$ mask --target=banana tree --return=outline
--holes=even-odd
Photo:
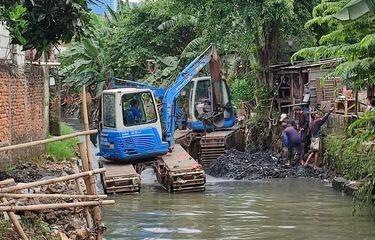
[[[106,28],[106,22],[102,18],[92,14],[91,19],[92,30],[90,35],[83,38],[81,41],[73,43],[67,50],[62,53],[60,57],[62,64],[62,68],[60,72],[64,79],[64,84],[70,87],[75,88],[85,85],[90,86],[94,91],[93,93],[98,97],[113,74],[113,72],[109,66],[109,57],[106,48],[106,44],[105,40],[109,34]]]

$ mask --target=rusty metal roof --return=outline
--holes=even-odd
[[[329,67],[334,66],[338,61],[339,63],[340,59],[325,59],[327,60],[322,60],[317,62],[309,61],[302,61],[296,62],[292,65],[291,63],[283,63],[275,65],[271,65],[270,68],[274,70],[295,70],[305,68],[315,67],[324,66]]]

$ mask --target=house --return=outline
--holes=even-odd
[[[279,111],[288,114],[293,118],[297,119],[294,114],[293,107],[300,106],[306,111],[312,111],[319,110],[326,113],[332,106],[336,109],[331,118],[331,126],[338,126],[338,128],[345,129],[352,120],[361,115],[364,110],[368,99],[375,99],[375,85],[370,86],[360,91],[354,91],[343,84],[342,79],[335,77],[326,78],[327,73],[337,64],[337,59],[329,59],[316,62],[310,62],[306,61],[298,62],[294,64],[286,63],[270,66],[270,76],[273,84],[278,90],[275,103]]]
[[[309,61],[298,62],[293,65],[288,63],[270,66],[271,78],[273,83],[278,89],[278,95],[276,103],[280,111],[289,114],[294,106],[301,106],[310,111],[317,109],[324,111],[328,110],[331,106],[335,106],[335,112],[339,114],[348,115],[357,115],[358,112],[362,111],[367,98],[375,98],[374,93],[374,86],[370,86],[366,89],[356,92],[343,85],[342,81],[339,77],[324,78],[327,74],[337,63],[337,59],[329,59],[316,62],[307,62]]]

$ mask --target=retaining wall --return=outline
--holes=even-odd
[[[2,64],[0,66],[0,147],[4,146],[17,144],[36,140],[43,139],[47,136],[47,128],[44,119],[44,92],[43,69],[37,66],[26,65],[22,75],[16,75],[12,74],[10,65]],[[44,152],[44,147],[39,146],[30,148],[0,153],[0,169],[10,163],[14,163],[20,160],[32,158]]]

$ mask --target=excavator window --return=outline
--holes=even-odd
[[[144,124],[153,123],[157,121],[157,117],[155,105],[152,96],[150,92],[141,92],[137,93],[125,94],[122,96],[122,100],[123,116],[124,126],[131,126]]]
[[[116,114],[115,107],[115,95],[113,94],[103,94],[103,111],[102,109],[103,115],[103,125],[106,127],[115,128],[116,126],[116,121],[115,112]]]
[[[202,81],[198,81],[197,84],[195,95],[195,109],[194,113],[196,118],[198,118],[198,116],[204,113],[203,108],[204,104],[210,102],[210,88],[210,81],[208,80],[200,80]]]

